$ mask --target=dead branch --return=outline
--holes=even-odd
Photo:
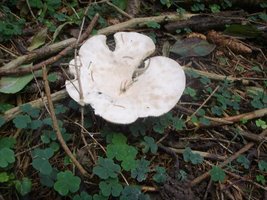
[[[40,98],[36,100],[29,102],[28,102],[24,104],[13,108],[6,111],[2,117],[4,118],[5,122],[8,122],[14,118],[14,117],[22,112],[20,108],[22,106],[26,104],[30,104],[32,107],[37,108],[42,108],[47,102],[47,97],[43,97],[45,98]],[[55,102],[59,101],[67,97],[68,95],[65,89],[63,90],[61,90],[52,94],[51,97],[52,101]]]
[[[118,31],[122,31],[128,29],[138,27],[143,27],[147,24],[146,23],[151,21],[159,23],[175,21],[184,20],[191,18],[193,16],[197,16],[197,14],[186,14],[182,16],[180,16],[176,14],[171,14],[167,15],[163,15],[150,17],[134,18],[125,22],[124,22],[107,27],[102,29],[98,31],[98,34],[110,34]]]
[[[4,70],[0,70],[0,76],[7,75],[15,74],[16,75],[26,74],[27,73],[41,69],[44,65],[49,65],[55,62],[65,55],[73,49],[75,48],[76,44],[76,42],[74,42],[67,47],[61,51],[55,56],[54,56],[31,67],[27,68],[23,68]],[[100,15],[96,14],[89,25],[85,31],[81,36],[79,43],[82,43],[84,40],[88,38]]]
[[[242,148],[227,159],[225,161],[218,165],[219,167],[223,167],[227,165],[229,163],[233,161],[239,157],[239,155],[243,154],[244,153],[250,149],[255,145],[253,144],[255,143],[251,142],[247,144]],[[191,183],[192,188],[210,176],[209,171],[206,172],[193,180]],[[267,136],[267,129],[266,129],[259,135],[262,137],[263,137]]]
[[[237,24],[241,23],[244,19],[246,13],[242,11],[227,11],[225,12],[220,12],[220,14],[205,14],[194,16],[187,20],[181,21],[170,22],[164,26],[166,30],[170,32],[174,32],[178,29],[190,28],[192,30],[196,32],[206,32],[206,31],[211,29],[220,30],[224,28],[226,24]]]
[[[18,67],[24,63],[29,62],[33,60],[40,59],[47,56],[51,55],[61,50],[74,43],[75,43],[76,39],[74,38],[69,38],[71,39],[64,40],[60,42],[53,44],[44,47],[31,52],[26,55],[21,56],[11,61],[2,67],[0,69],[0,75],[1,73],[1,72],[7,70]]]
[[[56,132],[57,138],[65,152],[69,156],[73,163],[81,173],[82,175],[87,176],[88,176],[88,173],[77,160],[74,156],[71,151],[66,144],[60,130],[57,119],[56,117],[52,99],[51,98],[51,93],[47,76],[46,66],[44,65],[42,69],[43,73],[43,78],[45,87],[45,91],[47,98],[48,105],[52,121],[55,132]]]
[[[37,54],[30,54],[22,56],[10,62],[4,66],[0,68],[0,76],[9,75],[19,75],[24,74],[40,69],[44,64],[47,65],[51,64],[55,62],[65,55],[74,48],[76,40],[75,38],[71,38],[66,41],[62,41],[60,46],[59,43],[53,44],[56,46],[67,47],[64,49],[55,56],[48,59],[40,63],[36,64],[30,68],[23,68],[13,69],[28,61],[39,58],[42,54],[41,52],[53,51],[54,54],[61,49],[56,48],[52,46],[49,50],[44,49],[36,50]],[[159,23],[175,21],[180,20],[184,20],[197,15],[195,14],[186,14],[182,16],[182,17],[176,14],[170,14],[168,15],[164,15],[151,17],[135,18],[128,20],[128,21],[117,24],[98,30],[98,34],[106,34],[106,35],[114,33],[118,31],[122,31],[131,28],[140,27],[144,27],[147,22],[153,21]],[[88,27],[84,34],[82,35],[80,43],[81,43],[88,38],[91,31],[97,21],[98,16],[95,16]]]

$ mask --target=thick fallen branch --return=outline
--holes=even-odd
[[[19,105],[5,112],[3,116],[0,115],[0,116],[4,118],[5,122],[8,122],[14,118],[14,117],[22,112]],[[22,105],[21,106],[25,105],[26,104],[30,104],[32,107],[36,108],[40,108],[44,107],[45,104],[47,104],[47,97],[43,97],[45,98],[40,98],[36,100],[26,103]],[[51,97],[52,101],[55,102],[59,101],[67,97],[68,95],[65,89],[63,90],[61,90],[52,94]]]
[[[40,63],[36,64],[31,67],[26,68],[10,69],[4,70],[0,70],[0,76],[7,75],[15,74],[16,75],[20,75],[32,72],[40,69],[45,65],[49,65],[55,62],[72,50],[75,48],[76,44],[76,39],[75,42],[70,44],[71,45],[67,47],[58,53],[57,55],[50,58]],[[80,38],[79,43],[81,43],[86,39],[88,38],[95,25],[96,24],[99,17],[99,16],[97,13],[92,20],[90,24]]]
[[[10,69],[15,68],[23,64],[24,63],[29,62],[33,60],[40,59],[46,56],[48,56],[58,52],[59,51],[74,43],[75,43],[76,39],[74,38],[69,38],[71,39],[64,40],[60,42],[49,45],[29,53],[26,55],[21,56],[11,61],[2,67],[0,69],[0,73],[3,71],[9,70]]]
[[[31,72],[31,70],[35,70],[39,69],[44,65],[52,64],[71,50],[73,50],[73,46],[75,45],[76,39],[72,38],[53,45],[49,46],[46,48],[45,47],[37,51],[37,56],[34,52],[27,55],[22,56],[10,62],[4,66],[0,68],[0,76],[7,75],[19,75]],[[115,32],[137,27],[141,27],[145,26],[148,22],[153,21],[159,23],[175,21],[187,19],[196,15],[192,14],[186,14],[182,16],[182,17],[176,14],[168,14],[170,15],[165,15],[150,17],[136,18],[128,20],[128,21],[117,24],[98,30],[98,34],[105,34],[107,35]],[[38,52],[47,52],[49,49],[55,53],[61,49],[59,48],[54,48],[58,46],[67,47],[57,55],[49,59],[37,64],[30,68],[21,68],[15,69],[20,65],[31,60],[39,58],[42,55]],[[98,19],[94,18],[88,28],[87,27],[88,33]],[[89,33],[83,36],[85,37],[81,37],[80,43],[89,37]]]
[[[244,18],[246,14],[244,11],[227,11],[225,12],[221,12],[218,14],[202,14],[193,17],[188,20],[180,22],[171,22],[167,24],[164,26],[166,30],[170,32],[174,32],[179,29],[188,28],[196,32],[204,32],[211,29],[222,30],[225,28],[225,25],[234,24],[239,24],[246,19]]]
[[[104,28],[98,31],[98,34],[110,34],[118,31],[122,31],[127,29],[146,26],[147,23],[152,21],[155,22],[160,23],[167,22],[171,22],[175,21],[184,20],[191,18],[192,16],[196,16],[196,14],[185,14],[182,16],[175,14],[172,14],[168,15],[163,15],[151,17],[136,18],[117,24]]]

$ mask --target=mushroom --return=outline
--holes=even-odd
[[[96,114],[108,121],[119,124],[128,124],[133,122],[140,118],[151,116],[159,116],[169,111],[176,105],[182,94],[185,88],[185,75],[181,66],[175,61],[169,58],[161,56],[157,56],[147,59],[144,63],[144,68],[140,67],[144,60],[155,51],[155,46],[152,40],[148,36],[134,32],[119,32],[114,35],[116,46],[114,51],[110,50],[106,43],[106,36],[102,35],[97,35],[90,38],[82,45],[76,58],[70,61],[69,68],[70,72],[75,76],[74,80],[66,80],[66,90],[73,99],[81,104],[90,104],[93,108]],[[81,87],[84,99],[81,102],[79,91]],[[80,80],[81,86],[79,87],[78,75]],[[75,72],[78,68],[79,73]]]

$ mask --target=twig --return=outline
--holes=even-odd
[[[76,43],[72,43],[72,44],[61,51],[55,56],[54,56],[31,67],[27,68],[23,68],[4,70],[6,71],[2,70],[0,72],[0,76],[3,75],[7,75],[14,74],[19,75],[31,72],[31,71],[35,71],[41,68],[45,65],[48,65],[53,63],[58,60],[62,57],[64,56],[71,50],[75,47]],[[97,13],[92,20],[90,24],[84,33],[82,34],[80,42],[81,43],[86,39],[88,38],[99,17],[99,16]]]
[[[267,80],[267,78],[242,78],[244,77],[238,78],[231,76],[220,75],[218,74],[207,72],[200,70],[194,69],[186,66],[182,68],[187,72],[194,72],[202,76],[204,76],[210,79],[215,80],[221,81],[226,80],[230,82],[236,82],[240,81],[243,85],[248,85],[250,82],[250,80],[257,81],[262,81]]]
[[[207,158],[213,160],[221,161],[225,160],[226,157],[225,156],[221,156],[216,154],[213,154],[205,152],[200,151],[192,150],[193,153],[197,153],[201,155],[202,157]],[[184,153],[184,149],[178,149],[171,147],[168,148],[170,149],[176,153],[178,154],[182,154]]]
[[[65,48],[71,44],[73,44],[76,40],[75,38],[71,38],[54,44],[49,45],[33,51],[25,55],[18,57],[15,55],[17,58],[11,61],[2,67],[0,69],[0,75],[4,75],[3,72],[10,69],[15,68],[23,64],[24,63],[32,61],[32,60],[41,58],[55,53]]]
[[[45,91],[47,98],[48,105],[50,112],[51,117],[53,125],[55,131],[59,142],[66,153],[70,158],[75,166],[76,166],[83,176],[88,176],[88,173],[77,160],[72,153],[66,144],[60,130],[57,119],[55,113],[53,103],[51,97],[51,93],[47,76],[46,66],[44,65],[42,68],[43,73],[43,77],[45,89]]]
[[[247,144],[242,148],[227,159],[225,161],[218,165],[219,167],[223,167],[227,165],[229,163],[233,161],[240,155],[244,153],[250,149],[255,145],[253,144],[255,143],[251,142]],[[196,178],[191,182],[191,186],[195,186],[210,176],[209,172],[206,172],[200,176]],[[267,129],[263,131],[260,135],[261,137],[265,137],[267,134]]]
[[[37,21],[36,17],[33,12],[30,5],[29,0],[26,0],[26,3],[30,12],[32,16],[36,21],[36,24],[39,25],[38,21]]]
[[[99,145],[99,146],[105,154],[107,153],[106,149],[94,138],[93,134],[88,131],[80,124],[76,122],[73,122],[77,125],[92,138],[95,143]],[[122,173],[121,171],[120,174],[123,179],[128,186],[129,184],[126,178]]]
[[[215,93],[219,88],[221,86],[217,86],[213,91],[208,97],[209,98],[206,98],[204,102],[198,107],[196,111],[192,114],[191,115],[187,121],[188,121],[202,108],[209,100]]]
[[[130,19],[134,18],[133,17],[129,15],[129,14],[122,10],[120,8],[108,1],[106,1],[106,5],[107,4],[115,9],[121,14],[126,17]]]

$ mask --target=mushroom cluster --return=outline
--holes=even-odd
[[[157,56],[145,59],[155,51],[155,45],[150,37],[134,32],[119,32],[113,35],[116,44],[114,52],[110,50],[106,43],[106,35],[96,35],[87,40],[81,47],[77,57],[70,62],[69,67],[70,73],[74,75],[75,79],[66,81],[66,89],[70,96],[77,102],[81,104],[90,104],[93,108],[96,114],[113,123],[124,124],[128,124],[133,122],[140,118],[151,116],[159,116],[171,110],[176,104],[180,98],[185,88],[185,75],[181,66],[175,61],[169,58],[161,56]],[[83,94],[83,99],[80,100],[80,89]],[[143,62],[144,60],[144,66],[140,67]]]

